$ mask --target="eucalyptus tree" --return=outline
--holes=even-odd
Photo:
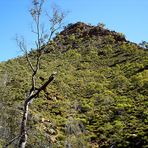
[[[29,107],[33,100],[33,99],[37,99],[37,98],[41,91],[45,89],[54,79],[56,74],[56,71],[51,74],[50,74],[48,79],[38,88],[37,87],[37,78],[36,76],[40,70],[40,66],[42,58],[46,45],[51,41],[54,34],[61,28],[63,24],[63,20],[65,16],[65,14],[56,7],[52,7],[52,16],[49,15],[47,11],[45,13],[44,10],[44,5],[46,0],[33,0],[32,3],[32,7],[29,12],[31,16],[33,21],[33,25],[31,28],[32,33],[36,35],[35,46],[36,51],[35,54],[35,62],[32,61],[30,56],[31,56],[28,52],[27,44],[26,43],[24,37],[20,37],[16,36],[16,40],[17,44],[21,51],[23,51],[25,55],[28,65],[29,68],[31,72],[31,77],[30,81],[31,81],[30,89],[28,90],[28,94],[25,99],[24,101],[23,110],[23,114],[20,128],[20,132],[17,137],[16,137],[7,143],[6,146],[7,147],[11,144],[16,140],[18,140],[18,147],[20,148],[24,148],[26,147],[27,139],[27,124],[29,111]],[[46,31],[45,25],[41,22],[41,18],[45,15],[47,18],[47,22],[48,20],[50,24],[49,31]]]

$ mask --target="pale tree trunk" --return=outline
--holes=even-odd
[[[27,133],[26,129],[27,123],[28,114],[29,110],[28,111],[29,106],[28,108],[29,104],[29,102],[25,101],[24,106],[24,111],[21,125],[20,137],[19,144],[19,148],[25,148],[27,141]]]
[[[53,80],[55,76],[56,73],[53,73],[45,83],[35,92],[33,91],[26,100],[24,104],[23,118],[22,119],[20,131],[19,147],[20,148],[25,148],[27,141],[27,128],[26,130],[27,125],[29,109],[29,105],[31,101],[32,103],[32,100],[36,98],[36,96],[38,96],[40,92],[46,88]]]

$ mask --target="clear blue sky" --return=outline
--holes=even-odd
[[[79,21],[90,23],[94,25],[98,24],[99,22],[103,22],[109,29],[124,33],[127,39],[134,42],[138,43],[143,40],[148,41],[148,0],[51,0],[47,0],[50,2],[45,6],[50,8],[50,4],[54,2],[56,4],[62,8],[62,9],[70,11],[65,21],[65,24],[72,23]],[[32,35],[30,31],[31,21],[30,15],[29,15],[28,11],[31,5],[31,0],[0,0],[0,61],[4,61],[17,56],[21,54],[21,53],[16,45],[14,38],[16,34],[23,35],[31,46],[31,41]]]

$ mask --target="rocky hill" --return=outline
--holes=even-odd
[[[68,28],[63,29],[65,30],[61,32],[60,35],[66,36],[71,34],[75,34],[76,36],[80,38],[81,37],[85,38],[86,37],[90,36],[91,38],[92,36],[103,37],[109,35],[113,36],[113,38],[117,41],[126,41],[125,36],[120,33],[116,33],[115,31],[111,31],[107,29],[106,29],[100,25],[101,26],[97,25],[99,26],[93,26],[80,22],[79,22],[75,24],[70,24],[66,27]]]
[[[58,73],[55,81],[42,92],[38,98],[34,100],[30,107],[28,130],[29,140],[27,146],[29,148],[33,147],[38,148],[50,147],[49,143],[56,148],[70,147],[75,148],[96,148],[100,147],[105,148],[111,147],[132,148],[144,148],[148,147],[148,139],[147,135],[148,125],[148,68],[148,50],[141,47],[136,44],[126,40],[124,35],[99,26],[93,26],[80,22],[69,25],[50,42],[44,47],[45,51],[42,57],[40,68],[38,75],[38,83],[42,84],[47,77],[54,71]],[[24,99],[30,85],[31,72],[24,56],[0,63],[0,109],[1,113],[0,126],[0,143],[2,146],[8,141],[18,135],[20,122],[22,114]],[[29,55],[33,63],[36,51],[31,51]],[[15,141],[10,147],[15,147],[16,143]]]

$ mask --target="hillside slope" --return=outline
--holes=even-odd
[[[72,148],[90,147],[94,148],[101,147],[114,147],[129,148],[148,147],[148,139],[147,135],[148,127],[148,55],[148,51],[129,41],[120,33],[103,28],[99,26],[93,26],[78,22],[78,23],[69,25],[46,46],[43,54],[37,81],[41,84],[54,70],[58,73],[55,81],[32,103],[29,118],[28,131],[29,139],[27,147],[29,148],[33,147],[40,148],[49,146],[50,141],[54,147],[64,148],[72,146]],[[0,64],[0,109],[1,113],[0,128],[0,141],[1,145],[13,138],[19,133],[19,126],[22,114],[22,108],[24,99],[29,87],[31,73],[25,58],[19,57]],[[35,56],[36,51],[30,51],[31,60],[33,61]],[[15,147],[16,141],[12,146]]]

